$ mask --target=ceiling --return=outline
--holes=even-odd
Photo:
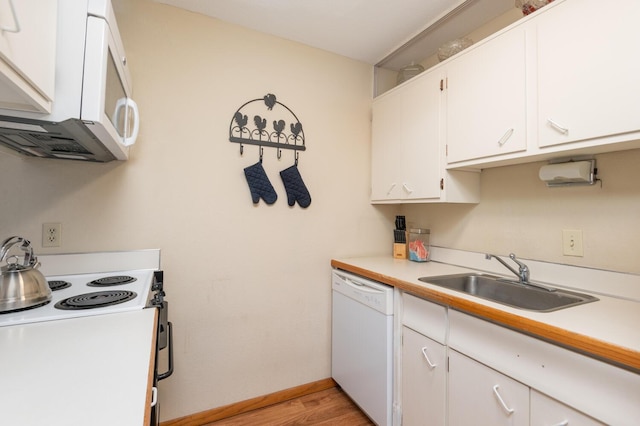
[[[397,69],[430,56],[445,42],[467,34],[474,29],[515,7],[514,0],[291,0],[156,0],[156,1],[213,17],[221,20],[332,52],[374,65],[379,65],[392,69]]]

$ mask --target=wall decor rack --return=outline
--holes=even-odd
[[[275,94],[268,94],[261,98],[254,99],[244,103],[234,114],[229,125],[229,142],[240,144],[240,154],[243,154],[244,144],[260,146],[260,154],[263,147],[272,147],[277,149],[277,155],[280,159],[282,149],[301,151],[306,151],[304,132],[302,125],[293,111],[285,105],[278,101]],[[249,117],[253,117],[253,122],[249,124]],[[269,130],[268,123],[272,124]],[[298,153],[296,151],[296,160]]]

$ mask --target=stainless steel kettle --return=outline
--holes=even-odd
[[[21,237],[13,236],[4,241],[0,249],[0,263],[6,261],[6,265],[0,266],[0,312],[14,311],[32,307],[50,302],[52,296],[48,283],[43,274],[37,270],[39,265],[29,241]],[[23,263],[19,264],[19,257],[15,255],[8,256],[12,248],[19,244],[19,249],[24,252]]]

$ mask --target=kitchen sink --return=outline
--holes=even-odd
[[[516,281],[511,281],[503,277],[478,273],[459,274],[419,278],[420,281],[461,292],[481,298],[517,308],[541,312],[549,312],[599,300],[590,295],[533,284],[523,284]]]

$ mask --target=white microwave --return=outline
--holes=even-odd
[[[58,0],[58,26],[56,43],[55,92],[50,114],[0,109],[0,144],[7,150],[32,157],[52,158],[104,162],[115,160],[128,160],[129,148],[136,140],[139,128],[139,115],[137,106],[132,97],[132,84],[126,57],[110,0]]]

